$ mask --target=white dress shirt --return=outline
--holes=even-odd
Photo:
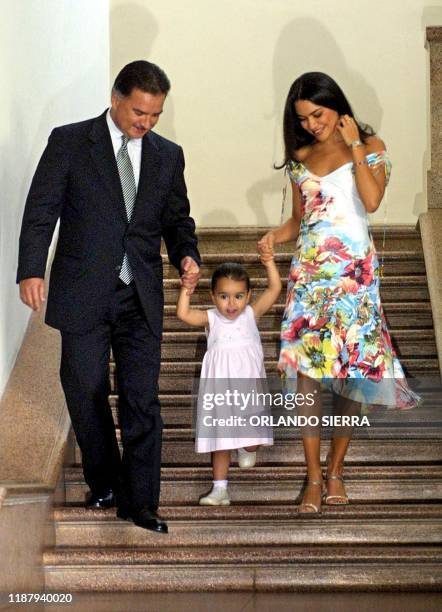
[[[132,164],[136,186],[137,190],[139,181],[141,163],[142,143],[142,138],[133,138],[128,140],[128,153]],[[122,144],[122,139],[123,133],[115,124],[110,114],[110,108],[106,115],[106,119],[110,134],[115,156],[115,158]]]

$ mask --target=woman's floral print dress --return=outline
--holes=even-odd
[[[289,274],[286,304],[281,329],[281,350],[278,368],[289,378],[294,378],[298,372],[315,379],[327,381],[334,391],[367,404],[378,404],[401,408],[415,407],[420,398],[407,386],[402,368],[394,352],[381,305],[379,287],[379,263],[368,225],[367,213],[357,191],[351,162],[322,177],[313,174],[301,162],[290,162],[288,169],[290,178],[300,188],[302,213],[298,239]],[[385,172],[388,181],[391,164],[384,151],[367,155],[369,166]],[[357,387],[348,385],[350,379],[362,382]]]

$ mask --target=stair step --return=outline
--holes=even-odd
[[[162,356],[164,360],[172,361],[175,360],[190,360],[188,361],[202,360],[206,351],[206,341],[203,334],[199,339],[194,342],[178,339],[174,342],[166,343],[162,345]],[[392,336],[393,345],[399,358],[406,357],[422,357],[437,358],[437,350],[434,335],[431,335],[428,339],[424,338],[415,341],[411,338],[405,338],[399,341],[396,336]],[[263,342],[263,352],[265,360],[277,359],[279,355],[280,347],[279,339],[269,340]]]
[[[159,387],[160,393],[190,393],[196,384],[201,368],[201,360],[184,362],[176,361],[163,361],[161,365],[161,370],[159,380]],[[414,377],[437,377],[439,374],[439,363],[437,357],[419,357],[417,358],[402,358],[401,363],[407,376]],[[117,392],[117,384],[115,368],[114,364],[110,364],[110,373],[111,393]],[[265,361],[265,366],[268,376],[277,375],[277,361]]]
[[[206,337],[204,331],[184,332],[163,332],[162,359],[167,360],[202,359],[206,350]],[[424,355],[430,357],[437,357],[437,349],[433,330],[413,329],[415,330],[390,330],[394,346],[399,356],[417,356]],[[274,331],[261,331],[261,338],[265,359],[276,359],[279,353],[280,343],[280,333],[278,329]]]
[[[161,506],[161,516],[167,520],[221,520],[225,521],[274,519],[276,515],[279,520],[299,518],[298,507],[293,502],[283,505],[255,504],[207,507],[197,505]],[[346,506],[323,506],[323,516],[333,518],[351,518],[364,520],[374,518],[382,519],[387,518],[391,519],[412,518],[442,519],[442,504],[418,503],[420,504],[350,504]],[[117,520],[114,508],[104,510],[87,508],[83,506],[73,505],[71,506],[55,506],[53,516],[54,520],[59,523],[68,522],[91,521],[95,522]]]
[[[401,427],[394,425],[382,427],[378,425],[371,431],[366,428],[355,429],[351,440],[402,440],[425,440],[429,443],[434,443],[441,438],[442,421],[440,420],[432,426],[424,426],[420,423],[416,424],[411,423],[406,427]],[[161,411],[164,424],[163,439],[164,444],[170,444],[175,442],[190,441],[194,440],[194,429],[192,428],[191,417],[180,416],[169,411]],[[273,430],[275,444],[287,442],[293,442],[302,438],[300,428],[283,427]],[[331,429],[322,427],[322,438],[326,439],[331,437]],[[120,443],[121,436],[116,417],[114,417],[117,429],[117,438]],[[80,457],[79,450],[76,456]]]
[[[433,466],[422,470],[406,466],[392,466],[387,470],[381,469],[377,472],[366,468],[355,469],[350,467],[346,470],[346,489],[353,503],[373,503],[422,501],[442,501],[442,468]],[[305,468],[296,466],[289,468],[279,467],[259,468],[241,471],[237,468],[232,468],[229,477],[231,497],[234,502],[246,503],[250,502],[287,503],[300,497],[305,478]],[[211,470],[201,470],[197,467],[185,468],[176,467],[170,468],[165,467],[162,471],[161,504],[180,504],[184,500],[189,503],[195,501],[210,488],[211,478]],[[77,467],[66,468],[65,476],[66,502],[71,503],[82,503],[87,490],[81,470]]]
[[[253,564],[237,562],[232,572],[232,564],[214,564],[177,565],[174,560],[167,564],[134,565],[129,562],[114,566],[51,566],[45,566],[45,589],[57,592],[197,592],[226,592],[231,591],[274,592],[284,592],[387,591],[439,591],[442,585],[442,564],[438,561],[434,562],[428,561],[423,567],[422,562],[408,562],[395,564],[381,559],[377,562],[321,563],[311,562],[296,564]]]
[[[394,287],[408,285],[411,287],[425,287],[427,284],[427,278],[424,274],[416,274],[409,275],[392,275],[383,279],[383,285],[387,287]],[[264,289],[267,285],[267,279],[261,275],[256,277],[251,276],[250,280],[252,287],[259,289]],[[168,279],[166,277],[163,281],[164,289],[180,289],[180,283],[179,278]],[[198,284],[196,292],[204,293],[205,289],[210,291],[211,283],[209,278],[201,278]],[[282,278],[282,282],[285,287],[287,284],[287,279]],[[207,303],[211,303],[209,299]]]
[[[388,302],[383,301],[383,307],[390,329],[408,328],[412,320],[413,328],[429,329],[433,330],[433,323],[431,305],[429,301],[423,302],[408,302],[406,303]],[[284,307],[283,303],[274,306],[267,314],[262,317],[259,322],[259,328],[261,331],[272,330],[279,331]],[[189,326],[180,321],[176,316],[176,305],[166,305],[164,308],[164,329],[166,332],[179,331],[189,331]],[[195,308],[203,309],[206,307],[199,305],[195,305]]]
[[[406,410],[392,410],[386,409],[375,412],[377,421],[382,419],[386,421],[403,422],[407,423],[411,421],[420,422],[434,421],[434,416],[438,419],[442,412],[442,382],[440,377],[436,378],[429,377],[418,379],[409,379],[410,384],[416,389],[423,402],[418,409]],[[167,393],[158,395],[162,408],[170,408],[182,410],[189,409],[193,406],[196,395],[175,393]],[[333,394],[328,391],[323,390],[321,399],[323,408],[329,410],[333,404]],[[112,407],[116,407],[118,403],[118,395],[110,394],[109,400]],[[279,378],[274,379],[268,378],[267,380],[272,384],[277,382]]]
[[[345,474],[346,480],[413,480],[442,479],[442,465],[416,465],[395,465],[347,465]],[[229,483],[239,482],[284,481],[290,480],[297,481],[303,481],[305,477],[305,467],[301,465],[284,465],[280,466],[260,466],[249,469],[242,469],[232,465],[229,475]],[[211,474],[211,467],[202,466],[178,466],[170,467],[164,466],[162,470],[162,482],[202,481],[206,483]],[[66,481],[78,482],[84,480],[80,464],[66,468]]]
[[[161,535],[141,529],[131,523],[115,519],[101,521],[55,522],[56,547],[74,546],[79,547],[150,547],[154,549],[169,547],[206,546],[210,547],[259,545],[268,547],[298,545],[307,546],[313,543],[328,545],[350,544],[355,545],[392,545],[429,544],[440,545],[440,531],[442,527],[442,519],[405,518],[397,519],[365,519],[362,526],[360,518],[337,518],[323,516],[319,522],[315,517],[303,517],[266,520],[228,521],[213,519],[202,519],[197,522],[192,520],[168,520],[169,535]]]
[[[380,453],[384,443],[393,442],[397,446],[412,443],[427,444],[426,453],[421,459],[425,462],[442,460],[442,450],[439,443],[441,427],[423,428],[417,433],[396,428],[386,429],[378,428],[374,434],[359,433],[354,435],[351,440],[376,444],[380,447]],[[163,429],[163,464],[192,465],[199,465],[209,463],[209,453],[196,454],[194,449],[193,432],[190,428],[178,428]],[[284,465],[288,463],[280,452],[279,446],[293,445],[302,438],[299,431],[277,431],[274,435],[274,445],[270,447],[260,447],[259,458],[260,465]],[[76,464],[81,464],[81,451],[76,443],[74,450],[74,459]],[[120,431],[117,429],[117,439],[121,453],[122,448]],[[381,461],[381,453],[378,457],[374,456],[373,461]],[[323,435],[323,439],[331,437],[329,431],[327,436]],[[393,464],[402,462],[392,461]],[[190,446],[186,450],[186,445]],[[293,452],[289,454],[293,456]]]
[[[415,439],[411,438],[401,439],[386,439],[381,436],[378,440],[372,435],[369,439],[355,438],[351,442],[346,459],[346,465],[359,464],[382,464],[387,465],[423,463],[436,463],[442,461],[442,446],[440,442],[440,434],[435,437],[433,433],[428,439]],[[210,465],[210,453],[195,453],[195,446],[193,440],[167,440],[168,434],[165,429],[162,453],[162,465],[167,466],[175,466],[179,467],[192,465],[197,466]],[[290,440],[278,440],[274,446],[260,448],[258,459],[260,465],[305,465],[305,460],[299,435]],[[75,451],[75,461],[81,464],[81,455],[77,445]],[[322,450],[322,461],[325,461],[326,450]]]
[[[270,227],[226,227],[224,228],[199,228],[198,233],[199,248],[202,254],[220,253],[225,254],[235,252],[256,253],[256,242],[268,231]],[[393,226],[389,225],[385,229],[385,246],[384,242],[384,226],[372,225],[371,230],[377,251],[381,254],[383,247],[387,250],[413,250],[417,252],[422,251],[421,236],[415,227],[403,225]],[[295,252],[295,241],[275,246],[276,252]]]
[[[189,344],[193,344],[206,339],[204,332],[195,329],[192,331],[186,330],[175,332],[164,332],[162,338],[163,344],[174,344],[178,343]],[[390,329],[391,334],[395,336],[399,340],[409,340],[413,342],[434,340],[434,330],[410,329]],[[262,343],[279,341],[279,330],[263,330],[261,333],[261,339]]]
[[[153,549],[138,548],[133,550],[111,549],[97,552],[86,547],[66,548],[62,547],[44,552],[44,563],[51,566],[68,565],[117,565],[130,563],[134,566],[141,565],[168,564],[172,562],[178,565],[205,564],[267,563],[271,564],[326,563],[358,563],[379,561],[403,564],[414,563],[442,562],[442,547],[416,546],[406,546],[399,548],[378,545],[357,547],[321,545],[307,547],[301,545],[297,546],[252,546],[208,547],[200,546],[187,549],[172,547]]]
[[[398,275],[425,275],[426,271],[423,253],[415,250],[395,251],[385,251],[382,257],[382,252],[378,253],[379,260],[383,265],[383,272],[384,276]],[[265,275],[264,270],[257,253],[230,253],[227,258],[225,254],[216,253],[202,254],[202,261],[201,274],[203,279],[211,278],[213,272],[217,266],[228,261],[240,263],[245,266],[250,276],[255,276],[259,277]],[[275,261],[283,278],[287,276],[293,255],[293,253],[288,251],[275,254]],[[170,279],[178,277],[178,271],[168,262],[167,255],[163,254],[163,270],[164,278]]]
[[[370,430],[366,427],[354,429],[353,437],[367,437],[371,438],[388,437],[399,439],[403,437],[413,438],[422,437],[439,437],[442,430],[442,409],[440,396],[433,398],[424,392],[419,392],[424,402],[417,410],[407,411],[395,411],[387,410],[369,416]],[[168,400],[168,396],[160,396],[162,419],[165,427],[164,440],[183,438],[184,434],[190,437],[194,437],[194,401],[191,396],[170,396],[174,398],[180,398],[179,403]],[[283,439],[287,437],[294,439],[299,438],[300,431],[298,427],[282,426],[274,429],[275,439]],[[112,395],[109,399],[115,425],[119,428],[118,399],[117,395]],[[324,394],[322,401],[323,414],[333,414],[332,396]]]
[[[407,275],[405,276],[387,276],[382,279],[380,291],[382,301],[399,301],[404,302],[425,301],[429,300],[429,296],[426,275]],[[210,283],[209,279],[202,279],[199,283],[192,297],[192,304],[205,305],[203,306],[212,307],[209,294],[210,288]],[[180,288],[179,279],[164,279],[163,283],[164,291],[164,299],[166,304],[176,304],[178,297]],[[263,276],[250,279],[253,292],[254,300],[261,293],[268,283]],[[286,280],[282,278],[282,296],[284,296],[286,291]]]
[[[426,378],[420,379],[419,393],[422,397],[424,401],[423,405],[419,407],[419,414],[426,414],[426,409],[434,405],[438,407],[439,413],[442,409],[441,400],[441,378],[439,376],[435,378]],[[160,403],[162,407],[178,408],[189,408],[192,404],[192,394],[171,393],[159,394]],[[407,415],[407,418],[413,418],[417,413],[415,409],[408,411],[387,411],[394,414]],[[332,395],[324,390],[322,400],[325,407],[332,402]],[[109,397],[112,405],[117,401],[117,395],[111,394]],[[427,416],[430,416],[430,411]]]

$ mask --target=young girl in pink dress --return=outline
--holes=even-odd
[[[219,388],[226,387],[231,380],[232,387],[246,379],[261,379],[266,377],[263,359],[263,352],[257,325],[258,319],[269,310],[278,298],[281,290],[281,283],[279,273],[272,257],[266,261],[261,260],[266,270],[269,285],[253,304],[249,305],[251,295],[249,275],[241,265],[234,263],[224,263],[216,269],[211,279],[211,297],[215,307],[208,310],[199,310],[190,308],[190,298],[185,287],[181,289],[177,307],[177,318],[190,325],[205,328],[208,341],[207,351],[203,359],[198,407],[197,423],[202,421],[205,409],[201,402],[201,386],[206,390],[215,388],[218,380]],[[238,458],[240,467],[253,467],[256,460],[256,450],[259,444],[272,445],[274,440],[270,429],[266,436],[262,434],[262,428],[257,428],[255,438],[249,434],[253,431],[249,425],[246,430],[247,438],[235,435],[239,428],[230,428],[232,436],[215,429],[211,436],[208,430],[197,426],[196,439],[196,453],[212,452],[213,486],[210,493],[200,498],[199,505],[230,505],[230,500],[227,488],[231,450],[238,449]],[[243,414],[238,407],[232,406],[231,415],[236,416]],[[217,419],[217,406],[213,405],[210,415],[211,419]],[[218,409],[218,416],[226,416],[225,407]]]

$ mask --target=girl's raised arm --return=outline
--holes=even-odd
[[[208,325],[208,319],[207,310],[199,310],[190,308],[190,297],[187,293],[187,289],[182,286],[178,299],[176,311],[177,316],[180,320],[189,325],[199,327],[204,327]]]
[[[275,263],[273,258],[268,259],[268,256],[261,256],[261,261],[265,268],[267,273],[268,285],[267,287],[258,299],[252,306],[256,321],[269,310],[277,300],[280,294],[282,286],[279,271]]]

